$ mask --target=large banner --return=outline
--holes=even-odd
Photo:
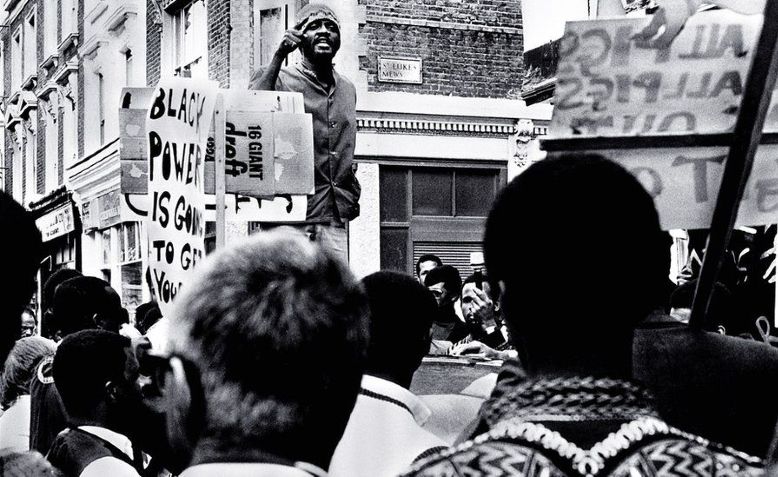
[[[203,167],[207,140],[218,90],[215,82],[178,78],[161,81],[155,91],[148,110],[145,127],[148,140],[148,191],[151,201],[147,219],[149,243],[149,266],[153,286],[163,315],[169,315],[172,302],[186,282],[197,262],[204,258],[205,208]]]
[[[596,147],[587,147],[587,140],[577,144],[575,149],[599,153],[623,165],[637,177],[654,198],[663,229],[694,229],[710,227],[728,151],[726,147],[694,147],[695,135],[732,133],[737,118],[748,72],[761,26],[761,15],[744,16],[725,9],[695,14],[667,49],[649,49],[632,38],[651,19],[647,18],[626,18],[568,23],[561,43],[554,110],[548,138],[562,140],[556,145],[563,151],[565,140],[607,138]],[[778,145],[761,145],[755,157],[752,173],[741,202],[737,224],[755,226],[778,222]],[[689,137],[689,147],[642,149],[608,147],[611,138],[630,138],[640,136],[666,137],[680,135]],[[778,95],[774,95],[764,127],[766,132],[778,132]]]
[[[626,18],[591,21],[568,22],[561,42],[554,107],[550,133],[555,138],[602,137],[718,133],[731,131],[735,123],[748,71],[761,27],[761,16],[744,16],[725,9],[694,14],[668,49],[649,49],[632,38],[651,18]],[[765,127],[769,131],[778,131],[778,116],[774,99]]]

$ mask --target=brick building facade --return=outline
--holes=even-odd
[[[520,98],[522,72],[522,21],[520,0],[482,0],[471,2],[452,0],[347,0],[327,2],[340,17],[342,46],[335,59],[336,69],[356,83],[358,96],[357,112],[358,132],[356,158],[363,191],[360,217],[349,225],[350,266],[360,275],[385,267],[411,272],[415,258],[422,253],[435,253],[469,273],[469,252],[479,250],[484,218],[496,191],[526,162],[516,147],[517,132],[530,139],[544,133],[551,109],[549,104],[528,108]],[[254,68],[267,61],[304,0],[235,0],[228,2],[209,2],[202,0],[149,0],[146,73],[149,86],[168,73],[215,79],[224,88],[245,88]],[[382,76],[381,71],[393,64],[413,69],[417,76],[409,83]],[[191,54],[190,46],[199,31],[207,31],[200,55]],[[193,34],[176,29],[186,17]]]

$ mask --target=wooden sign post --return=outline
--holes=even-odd
[[[752,61],[732,140],[727,158],[702,266],[695,293],[689,325],[696,328],[702,328],[710,305],[712,295],[730,239],[746,184],[750,176],[755,155],[760,142],[763,128],[772,96],[778,71],[778,29],[774,28],[778,21],[778,2],[768,1],[765,6],[763,27]]]

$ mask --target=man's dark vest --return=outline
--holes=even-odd
[[[121,460],[133,467],[140,473],[141,472],[127,455],[112,444],[97,436],[77,428],[71,428],[59,434],[55,439],[47,456],[48,461],[68,477],[78,477],[89,464],[103,457],[113,457]]]

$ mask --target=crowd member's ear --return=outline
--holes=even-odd
[[[113,381],[109,381],[105,383],[106,401],[111,404],[114,404],[120,400],[120,390],[118,384]]]

